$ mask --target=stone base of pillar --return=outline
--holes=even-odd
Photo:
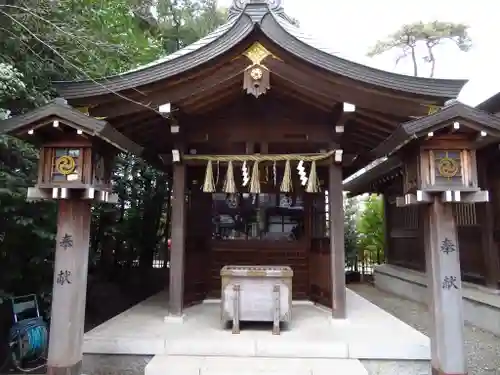
[[[181,315],[168,315],[164,317],[164,322],[167,323],[184,323],[185,318],[185,314]]]
[[[82,375],[81,370],[82,372],[82,361],[80,361],[72,366],[68,366],[62,367],[48,365],[47,368],[47,375]]]
[[[433,368],[432,369],[432,375],[467,375],[467,373],[447,373],[437,369]]]

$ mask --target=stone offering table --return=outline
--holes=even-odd
[[[233,323],[233,333],[239,333],[239,321],[273,321],[273,334],[280,334],[280,322],[289,322],[291,318],[292,290],[292,282],[293,272],[291,268],[286,266],[224,266],[221,271],[221,318],[223,326],[231,319]]]

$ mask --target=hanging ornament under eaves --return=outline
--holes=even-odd
[[[302,186],[304,186],[307,184],[308,180],[305,169],[303,160],[300,160],[297,166],[297,169],[298,173],[301,183]]]
[[[243,88],[247,93],[252,95],[257,98],[261,95],[266,93],[269,88],[270,90],[270,73],[268,69],[264,66],[259,64],[255,64],[248,67],[244,72]]]
[[[244,161],[242,167],[241,171],[242,173],[242,185],[243,187],[247,186],[247,185],[250,180],[249,175],[248,166],[246,161]]]

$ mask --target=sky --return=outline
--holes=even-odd
[[[473,47],[468,53],[461,52],[454,46],[449,44],[436,49],[437,62],[435,78],[465,78],[470,79],[458,99],[467,104],[474,106],[500,91],[500,75],[496,67],[500,62],[500,56],[497,52],[498,39],[495,35],[500,35],[500,22],[496,20],[498,8],[494,0],[420,0],[416,1],[394,0],[345,0],[341,1],[331,0],[282,0],[287,14],[299,20],[301,29],[319,40],[333,50],[338,52],[338,56],[378,68],[404,74],[412,74],[411,60],[399,63],[397,68],[394,63],[396,55],[390,52],[382,56],[371,59],[366,56],[366,52],[379,40],[396,31],[404,24],[420,21],[430,21],[434,20],[465,23],[470,26],[469,32],[473,42]],[[219,6],[227,6],[231,5],[231,0],[219,0]]]

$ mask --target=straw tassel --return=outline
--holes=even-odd
[[[226,176],[223,188],[224,193],[235,193],[237,192],[236,188],[233,165],[232,161],[229,161],[228,164]]]
[[[220,175],[220,162],[221,161],[217,160],[217,171],[216,175],[215,186],[218,186],[219,185]]]
[[[306,192],[311,193],[317,193],[319,190],[317,174],[316,167],[316,162],[312,160],[311,167],[311,168],[306,188]]]
[[[293,189],[291,173],[291,169],[290,160],[287,160],[285,166],[283,178],[280,188],[281,193],[282,192],[286,192],[287,193],[292,191]]]
[[[212,161],[210,159],[207,163],[207,164],[204,183],[202,188],[203,192],[210,193],[216,192],[215,191],[215,184],[214,180],[213,171]]]
[[[276,186],[277,184],[277,170],[276,161],[274,161],[273,164],[273,186]]]
[[[255,194],[259,194],[261,192],[260,185],[259,166],[259,162],[255,160],[253,167],[251,179],[250,184],[250,192]]]

